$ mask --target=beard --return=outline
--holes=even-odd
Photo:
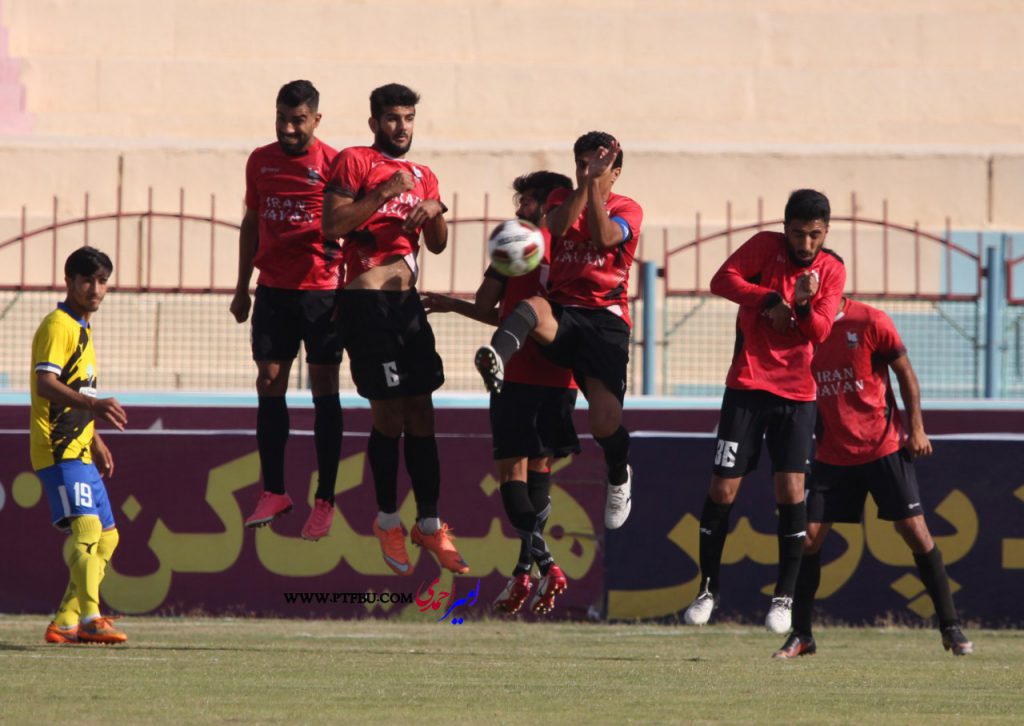
[[[311,137],[303,135],[299,136],[286,136],[278,134],[277,138],[282,149],[287,155],[300,155],[305,153],[306,148],[311,140]]]
[[[410,133],[408,140],[404,147],[399,146],[388,137],[381,133],[375,134],[375,145],[382,151],[389,156],[394,157],[400,157],[407,153],[411,147],[412,137]]]

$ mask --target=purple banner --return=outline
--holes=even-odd
[[[916,463],[926,520],[943,554],[961,617],[991,626],[1024,625],[1024,515],[1023,438],[995,434],[974,439],[933,439],[935,454]],[[699,592],[698,523],[711,471],[713,438],[693,436],[670,438],[654,434],[632,440],[635,477],[632,514],[624,527],[607,535],[606,574],[609,619],[661,618],[679,615]],[[934,609],[915,568],[910,551],[890,523],[879,520],[869,496],[863,525],[837,524],[826,543],[817,612],[850,623],[868,623],[890,617],[903,620],[932,616]],[[749,620],[763,619],[777,575],[776,511],[766,456],[762,456],[761,468],[745,480],[732,514],[731,528],[723,556],[721,615]]]
[[[370,526],[377,510],[365,452],[366,434],[346,433],[336,488],[336,514],[330,536],[313,544],[298,536],[310,506],[316,481],[315,449],[306,412],[296,410],[287,451],[286,481],[296,509],[267,527],[251,531],[241,525],[261,490],[254,434],[241,430],[253,425],[253,410],[190,411],[187,420],[237,428],[199,432],[167,426],[182,410],[130,410],[131,424],[152,426],[160,417],[159,429],[103,433],[115,457],[115,474],[107,484],[121,540],[103,583],[102,594],[109,609],[129,613],[173,612],[244,613],[290,616],[391,616],[406,610],[418,617],[440,618],[454,598],[467,597],[481,580],[476,609],[487,608],[503,587],[517,559],[520,541],[505,520],[493,464],[485,411],[462,412],[461,427],[478,433],[442,434],[439,439],[443,483],[440,511],[454,531],[458,548],[473,570],[459,578],[439,568],[432,556],[409,544],[414,575],[395,576],[384,562]],[[0,527],[8,541],[30,543],[31,555],[4,559],[3,579],[9,586],[0,592],[0,612],[50,612],[56,607],[68,579],[61,549],[67,539],[50,526],[50,512],[39,482],[28,464],[27,434],[8,430],[0,435]],[[588,441],[583,455],[560,462],[553,476],[552,514],[548,527],[550,548],[569,579],[569,589],[559,600],[555,616],[581,618],[598,613],[604,596],[599,538],[604,498],[601,457]],[[357,602],[346,594],[372,592],[417,595],[420,602]],[[400,479],[400,513],[408,528],[414,522],[415,504],[404,475]],[[368,428],[368,412],[345,413],[347,427],[362,419]],[[291,597],[295,593],[315,593],[311,598]]]

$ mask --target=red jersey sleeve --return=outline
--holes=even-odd
[[[339,152],[331,165],[325,188],[326,191],[357,199],[364,191],[363,186],[370,170],[370,160],[366,155],[358,153],[355,148],[349,148]]]
[[[758,233],[742,245],[726,260],[713,277],[710,284],[710,289],[713,294],[723,297],[743,306],[762,307],[772,300],[782,300],[779,292],[750,281],[759,277],[772,256],[779,253],[779,247],[776,237],[770,233]]]
[[[609,218],[618,218],[622,220],[628,225],[630,232],[629,240],[637,240],[639,237],[643,215],[642,208],[634,200],[622,197],[622,203],[614,209],[609,211]]]
[[[556,207],[562,204],[568,197],[571,191],[560,187],[553,190],[548,197],[545,204],[545,212],[549,212]]]
[[[246,188],[244,202],[247,209],[253,211],[258,211],[259,207],[259,196],[256,184],[256,167],[255,152],[252,152],[247,161],[245,173],[246,183]]]
[[[846,273],[844,264],[830,252],[823,250],[818,255],[828,255],[823,260],[822,270],[819,291],[812,299],[808,307],[794,309],[798,330],[813,343],[822,343],[828,338],[835,320],[845,283]]]
[[[433,172],[428,170],[430,172],[424,175],[424,199],[428,199],[440,201],[439,183],[437,177]]]
[[[868,328],[867,335],[871,336],[869,342],[871,349],[875,351],[887,365],[906,354],[906,348],[890,317],[882,311],[878,311],[873,317],[872,325]]]

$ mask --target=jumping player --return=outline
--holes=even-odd
[[[629,434],[622,424],[622,405],[625,392],[631,322],[628,312],[628,279],[640,232],[642,209],[635,201],[611,191],[621,172],[623,155],[617,140],[608,133],[593,131],[578,138],[573,146],[578,184],[576,190],[556,189],[546,201],[548,227],[552,238],[551,264],[546,294],[522,300],[502,322],[489,344],[478,349],[474,360],[488,390],[494,392],[502,389],[505,369],[513,355],[522,348],[528,336],[533,336],[551,362],[574,371],[574,378],[588,399],[590,429],[605,456],[608,471],[605,526],[611,530],[622,526],[630,513],[632,469],[629,465]]]
[[[401,84],[388,84],[371,91],[369,126],[375,138],[372,146],[343,149],[331,169],[325,196],[323,231],[328,238],[344,236],[345,278],[338,299],[338,316],[357,391],[370,401],[373,424],[367,450],[379,510],[373,526],[387,564],[399,575],[413,574],[405,546],[405,532],[398,514],[397,477],[400,439],[404,433],[405,460],[417,506],[417,521],[411,532],[412,542],[431,551],[443,567],[462,575],[470,570],[455,548],[447,526],[439,519],[440,466],[435,435],[432,393],[444,383],[443,364],[436,351],[434,335],[415,287],[420,234],[431,253],[441,254],[448,240],[436,175],[426,166],[404,159],[411,146],[419,94]]]
[[[533,339],[527,339],[522,351],[509,361],[501,390],[490,394],[490,414],[494,457],[497,461],[501,495],[507,517],[521,539],[519,557],[507,585],[494,603],[497,609],[514,614],[520,610],[536,585],[530,576],[535,563],[541,574],[529,606],[535,614],[551,612],[556,597],[568,587],[565,576],[552,557],[543,535],[550,512],[550,466],[552,459],[580,452],[572,417],[577,394],[571,371],[548,362]],[[549,248],[540,267],[529,274],[508,278],[489,266],[472,302],[427,292],[423,296],[428,313],[453,311],[481,322],[497,325],[522,300],[542,293],[549,273]],[[539,227],[549,244],[544,203],[555,189],[573,189],[570,178],[550,171],[539,171],[515,178],[516,216]]]
[[[772,462],[774,491],[778,507],[779,574],[765,625],[773,632],[786,633],[790,626],[792,600],[806,529],[806,504],[804,500],[804,474],[811,452],[815,412],[815,382],[810,370],[814,347],[829,336],[845,282],[845,268],[841,259],[824,245],[829,231],[830,205],[823,193],[804,188],[791,193],[784,212],[784,233],[759,232],[736,250],[713,276],[710,291],[739,304],[734,356],[727,378],[718,430],[712,479],[700,519],[699,554],[703,591],[684,613],[687,624],[705,625],[718,603],[720,564],[732,507],[744,476],[756,468],[764,436]]]
[[[321,211],[325,179],[336,151],[314,136],[320,121],[318,92],[309,81],[301,80],[283,85],[276,98],[276,142],[253,150],[246,165],[246,209],[240,231],[238,279],[230,310],[237,322],[244,323],[250,311],[249,285],[254,266],[259,269],[252,319],[252,349],[258,372],[257,442],[265,487],[252,514],[244,521],[247,528],[264,525],[293,508],[293,501],[284,488],[284,455],[290,427],[286,396],[291,365],[304,342],[314,405],[314,436],[318,468],[318,483],[313,507],[300,535],[307,540],[317,540],[329,534],[334,514],[334,491],[341,450],[342,414],[338,391],[342,347],[335,325],[331,322],[339,279],[340,245],[321,233]]]
[[[932,447],[924,429],[918,381],[902,341],[892,321],[883,311],[845,297],[829,337],[817,350],[812,365],[817,384],[818,408],[818,439],[810,483],[807,536],[793,603],[793,631],[774,657],[790,658],[817,652],[811,626],[813,604],[821,573],[820,550],[833,522],[861,523],[867,492],[872,494],[881,519],[892,522],[911,550],[920,576],[934,604],[943,647],[958,656],[973,653],[973,645],[961,630],[942,557],[925,522],[912,459],[932,454]],[[905,431],[889,378],[889,367],[895,373],[908,416],[909,434]]]
[[[47,494],[54,526],[72,538],[73,548],[69,562],[70,580],[53,622],[47,628],[44,641],[58,644],[75,642],[117,644],[127,641],[127,635],[100,613],[100,585],[119,538],[103,479],[114,474],[114,458],[95,428],[95,418],[103,419],[121,431],[127,423],[127,414],[115,398],[97,398],[98,371],[89,320],[102,304],[114,266],[107,255],[91,247],[82,247],[74,251],[65,262],[66,299],[40,323],[32,343],[30,446],[32,464]]]

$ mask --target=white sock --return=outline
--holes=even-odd
[[[423,534],[432,535],[436,533],[440,528],[441,523],[438,517],[419,518],[418,523],[419,527]]]
[[[377,525],[383,530],[389,530],[401,526],[401,520],[397,512],[387,513],[379,511],[377,517]]]
[[[87,624],[100,617],[100,614],[86,616],[81,619],[81,624]]]

